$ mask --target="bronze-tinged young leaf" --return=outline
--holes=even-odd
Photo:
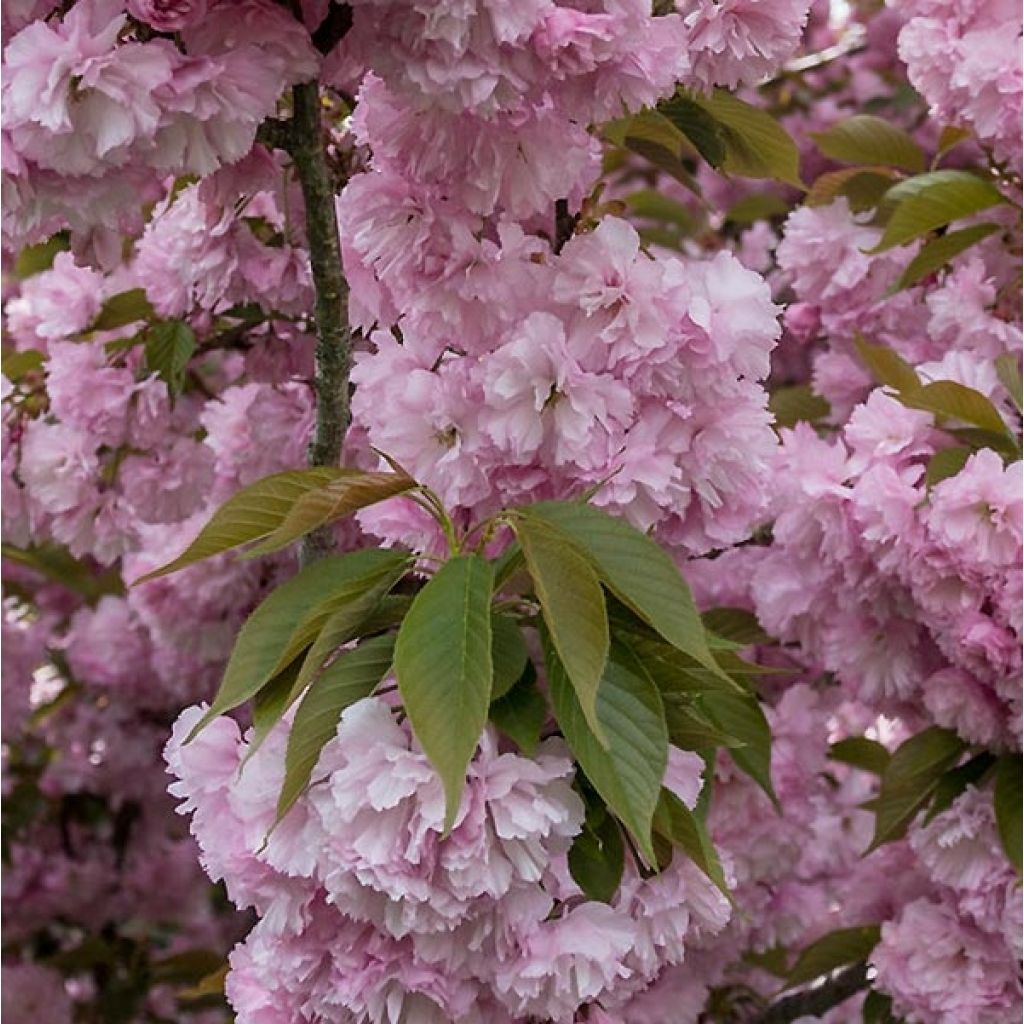
[[[908,243],[952,222],[1006,202],[994,184],[967,171],[955,170],[938,170],[919,175],[901,182],[891,188],[885,197],[885,203],[892,211],[880,242],[868,252],[877,253]]]
[[[229,659],[220,687],[211,707],[195,727],[186,741],[190,741],[212,719],[231,710],[257,694],[272,678],[288,666],[301,649],[295,646],[295,636],[316,612],[337,595],[351,591],[354,583],[361,583],[368,587],[378,580],[382,572],[395,571],[408,564],[408,557],[401,553],[376,549],[365,550],[324,558],[311,564],[269,594],[242,626]]]
[[[956,256],[999,230],[999,225],[992,223],[983,223],[958,230],[948,232],[926,243],[907,267],[894,287],[893,292],[903,290],[916,284],[929,275],[939,270]]]
[[[443,782],[446,802],[445,835],[450,830],[458,811],[468,765],[487,720],[492,684],[491,599],[494,575],[490,563],[476,554],[458,556],[445,563],[417,595],[398,633],[394,659],[401,698],[414,733]]]
[[[799,150],[790,136],[772,115],[739,99],[727,91],[715,89],[711,96],[690,96],[691,100],[705,110],[718,123],[718,135],[724,143],[727,152],[720,168],[725,172],[746,177],[775,179],[800,188],[804,188],[799,171]]]
[[[652,842],[651,826],[667,763],[668,741],[664,712],[657,688],[628,650],[619,645],[613,647],[603,675],[597,697],[597,714],[608,741],[607,748],[603,747],[589,726],[579,700],[547,632],[543,629],[542,636],[550,693],[555,716],[563,735],[591,785],[629,831],[649,864],[655,865],[656,857]]]
[[[394,650],[394,636],[386,635],[365,641],[349,651],[345,651],[316,679],[299,704],[289,736],[285,759],[285,775],[277,806],[277,821],[281,820],[306,788],[323,746],[334,735],[342,713],[349,706],[370,695],[390,669]]]
[[[997,435],[1008,436],[1008,429],[998,412],[989,399],[979,392],[955,381],[942,380],[926,384],[918,390],[900,393],[900,400],[909,407],[928,411],[938,416],[949,418],[973,425]]]
[[[492,702],[505,695],[521,677],[526,667],[529,656],[521,628],[514,618],[502,614],[492,614],[492,648],[493,678],[491,698]]]
[[[855,331],[855,343],[859,356],[878,384],[890,387],[899,392],[910,392],[919,390],[923,385],[913,367],[888,346],[869,343],[859,331]]]
[[[624,521],[590,505],[570,502],[540,502],[523,511],[524,519],[540,519],[560,532],[567,542],[577,545],[589,559],[612,594],[669,642],[712,671],[721,671],[708,646],[704,627],[688,586],[671,557],[653,540]]]
[[[830,412],[830,405],[825,399],[813,393],[810,385],[794,385],[778,388],[771,393],[769,399],[769,408],[775,419],[775,427],[780,428],[791,428],[799,422],[815,423],[825,418]]]
[[[703,613],[701,617],[706,628],[717,637],[733,642],[741,648],[761,644],[770,644],[774,641],[761,626],[754,614],[746,609],[731,607],[718,607]]]
[[[328,481],[324,486],[310,490],[296,500],[278,527],[264,540],[247,553],[245,557],[255,557],[277,551],[319,527],[342,518],[360,509],[406,492],[416,487],[415,481],[406,476],[388,472],[369,472],[351,471],[344,476]]]
[[[288,511],[299,498],[313,488],[318,488],[349,471],[328,467],[318,467],[308,469],[283,472],[266,477],[238,491],[218,509],[196,538],[182,554],[171,562],[135,580],[133,585],[137,585],[263,537],[275,529],[284,519]]]
[[[946,125],[941,129],[936,149],[936,160],[967,139],[971,138],[971,130],[953,125]]]
[[[717,852],[703,823],[676,795],[666,788],[661,788],[653,822],[654,831],[685,853],[731,902],[731,897]]]
[[[1022,805],[1024,798],[1022,791],[1022,755],[1003,755],[997,764],[994,797],[994,803],[997,827],[1003,847],[1009,860],[1019,874],[1022,872]]]
[[[861,212],[878,207],[885,195],[892,186],[897,176],[892,170],[882,167],[848,168],[826,172],[816,179],[805,197],[804,204],[813,207],[829,205],[839,197],[846,198],[852,212]]]
[[[787,978],[787,988],[807,983],[840,968],[866,960],[881,938],[881,930],[879,925],[865,925],[858,927],[835,930],[820,938],[802,951]]]
[[[155,312],[143,288],[135,288],[112,296],[105,301],[97,317],[89,327],[89,331],[102,331],[114,329],[154,317]]]
[[[548,708],[545,699],[536,686],[536,673],[529,663],[522,676],[506,694],[493,702],[489,713],[491,721],[499,730],[512,739],[524,754],[531,757],[538,745],[543,727],[548,717]]]
[[[605,600],[597,574],[588,559],[565,533],[534,514],[523,515],[515,519],[515,528],[541,607],[543,619],[562,664],[575,691],[590,728],[603,745],[606,741],[596,710],[598,686],[608,658],[609,634]]]
[[[926,484],[929,489],[941,481],[957,475],[964,467],[968,459],[972,453],[970,448],[964,447],[952,447],[936,451],[929,460],[926,470]]]
[[[952,731],[933,726],[907,739],[893,754],[883,773],[879,795],[867,805],[874,810],[876,816],[874,836],[867,852],[871,852],[883,844],[902,837],[917,814],[932,799],[942,775],[956,764],[965,750],[965,743]]]
[[[822,132],[809,133],[823,156],[839,162],[866,165],[879,165],[899,168],[914,173],[924,172],[926,165],[925,153],[905,131],[885,120],[871,115],[856,115],[834,125]]]
[[[828,756],[832,760],[852,766],[877,775],[883,774],[891,758],[889,751],[880,742],[864,737],[851,737],[836,742],[831,745]]]

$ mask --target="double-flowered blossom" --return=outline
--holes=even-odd
[[[316,1012],[340,1021],[573,1019],[579,1006],[594,1002],[614,1006],[646,986],[665,965],[683,961],[688,935],[716,934],[729,918],[729,904],[697,868],[684,859],[648,881],[629,871],[612,905],[586,902],[568,875],[565,856],[583,821],[583,804],[572,785],[574,768],[561,741],[546,741],[532,758],[502,751],[489,731],[469,767],[466,790],[450,835],[443,839],[444,794],[435,771],[385,699],[369,698],[344,711],[335,736],[322,751],[308,792],[275,828],[287,725],[280,726],[259,746],[230,719],[217,719],[189,743],[183,742],[203,711],[194,707],[181,715],[166,753],[182,812],[189,812],[208,872],[224,880],[235,903],[256,906],[262,922],[233,957],[229,996],[248,1021],[278,1021]],[[692,807],[699,793],[701,762],[695,755],[674,751],[666,780]],[[278,950],[270,978],[260,972],[272,949]]]

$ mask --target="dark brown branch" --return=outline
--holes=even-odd
[[[773,1004],[756,1020],[755,1024],[787,1024],[805,1016],[819,1016],[868,987],[867,964],[862,962],[845,969],[821,985],[784,997]]]
[[[568,205],[568,200],[563,198],[556,201],[555,206],[555,233],[553,245],[553,250],[556,254],[560,252],[568,240],[572,237],[579,219],[579,214],[571,214]]]
[[[316,430],[308,451],[308,463],[313,466],[336,466],[340,460],[343,440],[350,421],[349,394],[349,376],[351,365],[351,336],[347,313],[348,289],[343,273],[335,206],[334,184],[326,158],[321,121],[320,93],[316,81],[293,87],[293,113],[290,132],[291,152],[301,186],[306,210],[306,226],[315,294],[316,350]],[[300,558],[304,565],[327,552],[331,546],[331,531],[327,528],[308,535],[303,542]]]

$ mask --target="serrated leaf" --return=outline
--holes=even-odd
[[[335,521],[358,510],[411,490],[417,485],[410,477],[394,473],[350,471],[343,476],[332,479],[320,487],[309,490],[296,500],[278,527],[263,541],[247,553],[246,557],[255,557],[277,551],[321,526]]]
[[[492,617],[492,649],[493,677],[491,697],[492,702],[504,696],[521,677],[525,669],[529,656],[521,628],[517,622],[509,616],[495,613]]]
[[[663,694],[662,696],[670,742],[681,749],[700,752],[717,746],[734,747],[743,745],[742,741],[736,739],[717,727],[705,714],[694,707],[690,700],[678,694]]]
[[[999,759],[997,768],[994,795],[994,803],[997,826],[1001,841],[1008,858],[1020,875],[1022,871],[1022,803],[1024,799],[1022,792],[1022,760],[1020,755],[1005,755]]]
[[[879,244],[869,251],[872,255],[905,244],[952,222],[1006,202],[994,184],[967,171],[953,170],[939,170],[916,176],[894,185],[885,196],[885,203],[893,209]]]
[[[292,506],[303,494],[351,471],[330,467],[317,467],[308,469],[283,472],[266,477],[238,491],[218,509],[196,538],[178,558],[134,581],[133,586],[162,576],[265,536],[278,527]]]
[[[1000,415],[990,400],[976,390],[954,381],[941,380],[927,384],[916,390],[902,392],[898,397],[908,407],[929,411],[936,415],[953,419],[976,426],[997,435],[1007,435],[1007,429]]]
[[[619,644],[613,647],[600,682],[597,698],[597,714],[608,743],[604,748],[588,724],[577,695],[545,629],[542,634],[550,695],[556,719],[564,737],[590,783],[632,835],[649,864],[656,864],[656,858],[652,843],[651,827],[667,762],[668,740],[664,712],[656,686],[630,652]]]
[[[799,151],[795,143],[778,121],[765,111],[746,103],[727,91],[715,89],[711,96],[690,96],[691,100],[711,115],[718,124],[718,134],[726,149],[726,155],[720,166],[727,173],[756,178],[770,178],[803,188],[799,170]]]
[[[1016,357],[1011,353],[1004,353],[995,360],[995,365],[998,378],[1005,388],[1018,411],[1024,411],[1024,384],[1020,365]]]
[[[146,368],[164,381],[172,395],[180,393],[188,363],[197,348],[196,336],[188,324],[178,319],[155,324],[145,332],[144,351]]]
[[[924,245],[904,271],[893,290],[899,291],[912,286],[941,268],[958,255],[1000,229],[998,224],[991,223],[983,223],[947,233],[931,240]]]
[[[105,331],[155,317],[155,312],[147,297],[144,288],[135,288],[111,296],[103,304],[98,315],[89,328],[90,331]]]
[[[809,133],[820,152],[825,156],[839,162],[863,165],[879,165],[895,167],[914,173],[924,172],[926,164],[925,154],[917,144],[905,131],[885,120],[871,115],[855,115],[834,125],[822,132]]]
[[[866,960],[881,938],[881,930],[879,925],[866,925],[852,928],[839,929],[831,932],[814,942],[802,951],[787,978],[788,987],[804,984],[840,968]]]
[[[727,148],[722,136],[718,120],[706,109],[697,102],[680,93],[659,104],[658,111],[670,122],[685,135],[705,160],[713,167],[720,167],[727,157]]]
[[[233,709],[254,696],[276,675],[286,667],[301,650],[296,643],[296,636],[305,629],[311,618],[333,598],[363,584],[369,585],[382,573],[407,564],[407,556],[395,552],[378,549],[367,549],[346,554],[327,557],[310,564],[267,596],[242,626],[229,659],[220,687],[211,707],[194,728],[186,741],[190,741],[212,719]]]
[[[922,383],[913,367],[888,346],[869,343],[859,332],[855,332],[855,343],[859,356],[878,384],[890,387],[899,392],[915,392],[921,389]]]
[[[815,180],[804,199],[804,204],[811,207],[826,206],[841,197],[846,199],[851,211],[855,213],[877,208],[896,179],[896,173],[884,167],[846,168],[824,173]]]
[[[703,823],[676,795],[666,788],[661,788],[653,822],[654,831],[666,839],[683,852],[716,886],[727,898],[731,898],[722,867],[716,851]]]
[[[688,586],[671,557],[653,540],[624,521],[590,505],[566,502],[541,502],[523,511],[524,518],[539,518],[559,530],[585,553],[612,594],[669,642],[712,671],[721,671],[708,646],[704,627]]]
[[[349,706],[370,695],[391,668],[395,641],[393,636],[387,635],[364,641],[352,650],[343,652],[314,682],[299,704],[289,736],[285,759],[285,775],[277,806],[277,821],[281,820],[305,789],[324,745],[334,735],[343,711]]]
[[[842,763],[879,775],[883,774],[891,758],[889,751],[880,742],[864,737],[850,737],[831,744],[828,755],[830,759]]]
[[[876,815],[874,836],[867,853],[883,844],[902,837],[917,814],[933,797],[941,776],[956,764],[965,749],[965,743],[952,731],[933,726],[907,739],[893,754],[883,774],[879,796],[869,803]]]
[[[579,700],[590,729],[602,744],[606,741],[596,710],[597,692],[608,657],[609,635],[605,602],[597,574],[587,558],[564,532],[555,528],[537,515],[522,516],[516,520],[515,528],[541,607],[544,622]]]
[[[568,865],[571,876],[588,899],[610,903],[618,890],[624,867],[624,844],[620,826],[612,816],[606,814],[594,828],[586,823],[568,851]]]
[[[831,411],[829,403],[825,399],[815,395],[809,385],[793,385],[778,388],[770,394],[768,406],[775,419],[775,426],[779,428],[790,428],[799,422],[815,423],[827,417]]]
[[[926,470],[926,484],[929,488],[942,481],[957,475],[964,467],[968,459],[972,453],[970,448],[964,447],[954,447],[937,450],[929,460]]]
[[[491,598],[494,574],[490,563],[476,554],[458,556],[445,563],[419,592],[399,630],[395,648],[395,666],[402,702],[416,737],[442,780],[446,802],[444,832],[447,836],[458,812],[467,768],[487,720],[492,684]]]
[[[529,663],[522,676],[506,694],[492,703],[489,714],[494,725],[513,740],[524,754],[531,757],[538,745],[542,729],[548,716],[548,709],[544,697],[536,687],[536,673]]]

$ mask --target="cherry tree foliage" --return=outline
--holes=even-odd
[[[1021,24],[1004,0],[827,3],[821,0],[7,0],[3,17],[3,1008],[11,1023],[466,1024],[772,1024],[1011,1024],[1021,1013],[1021,904]]]

